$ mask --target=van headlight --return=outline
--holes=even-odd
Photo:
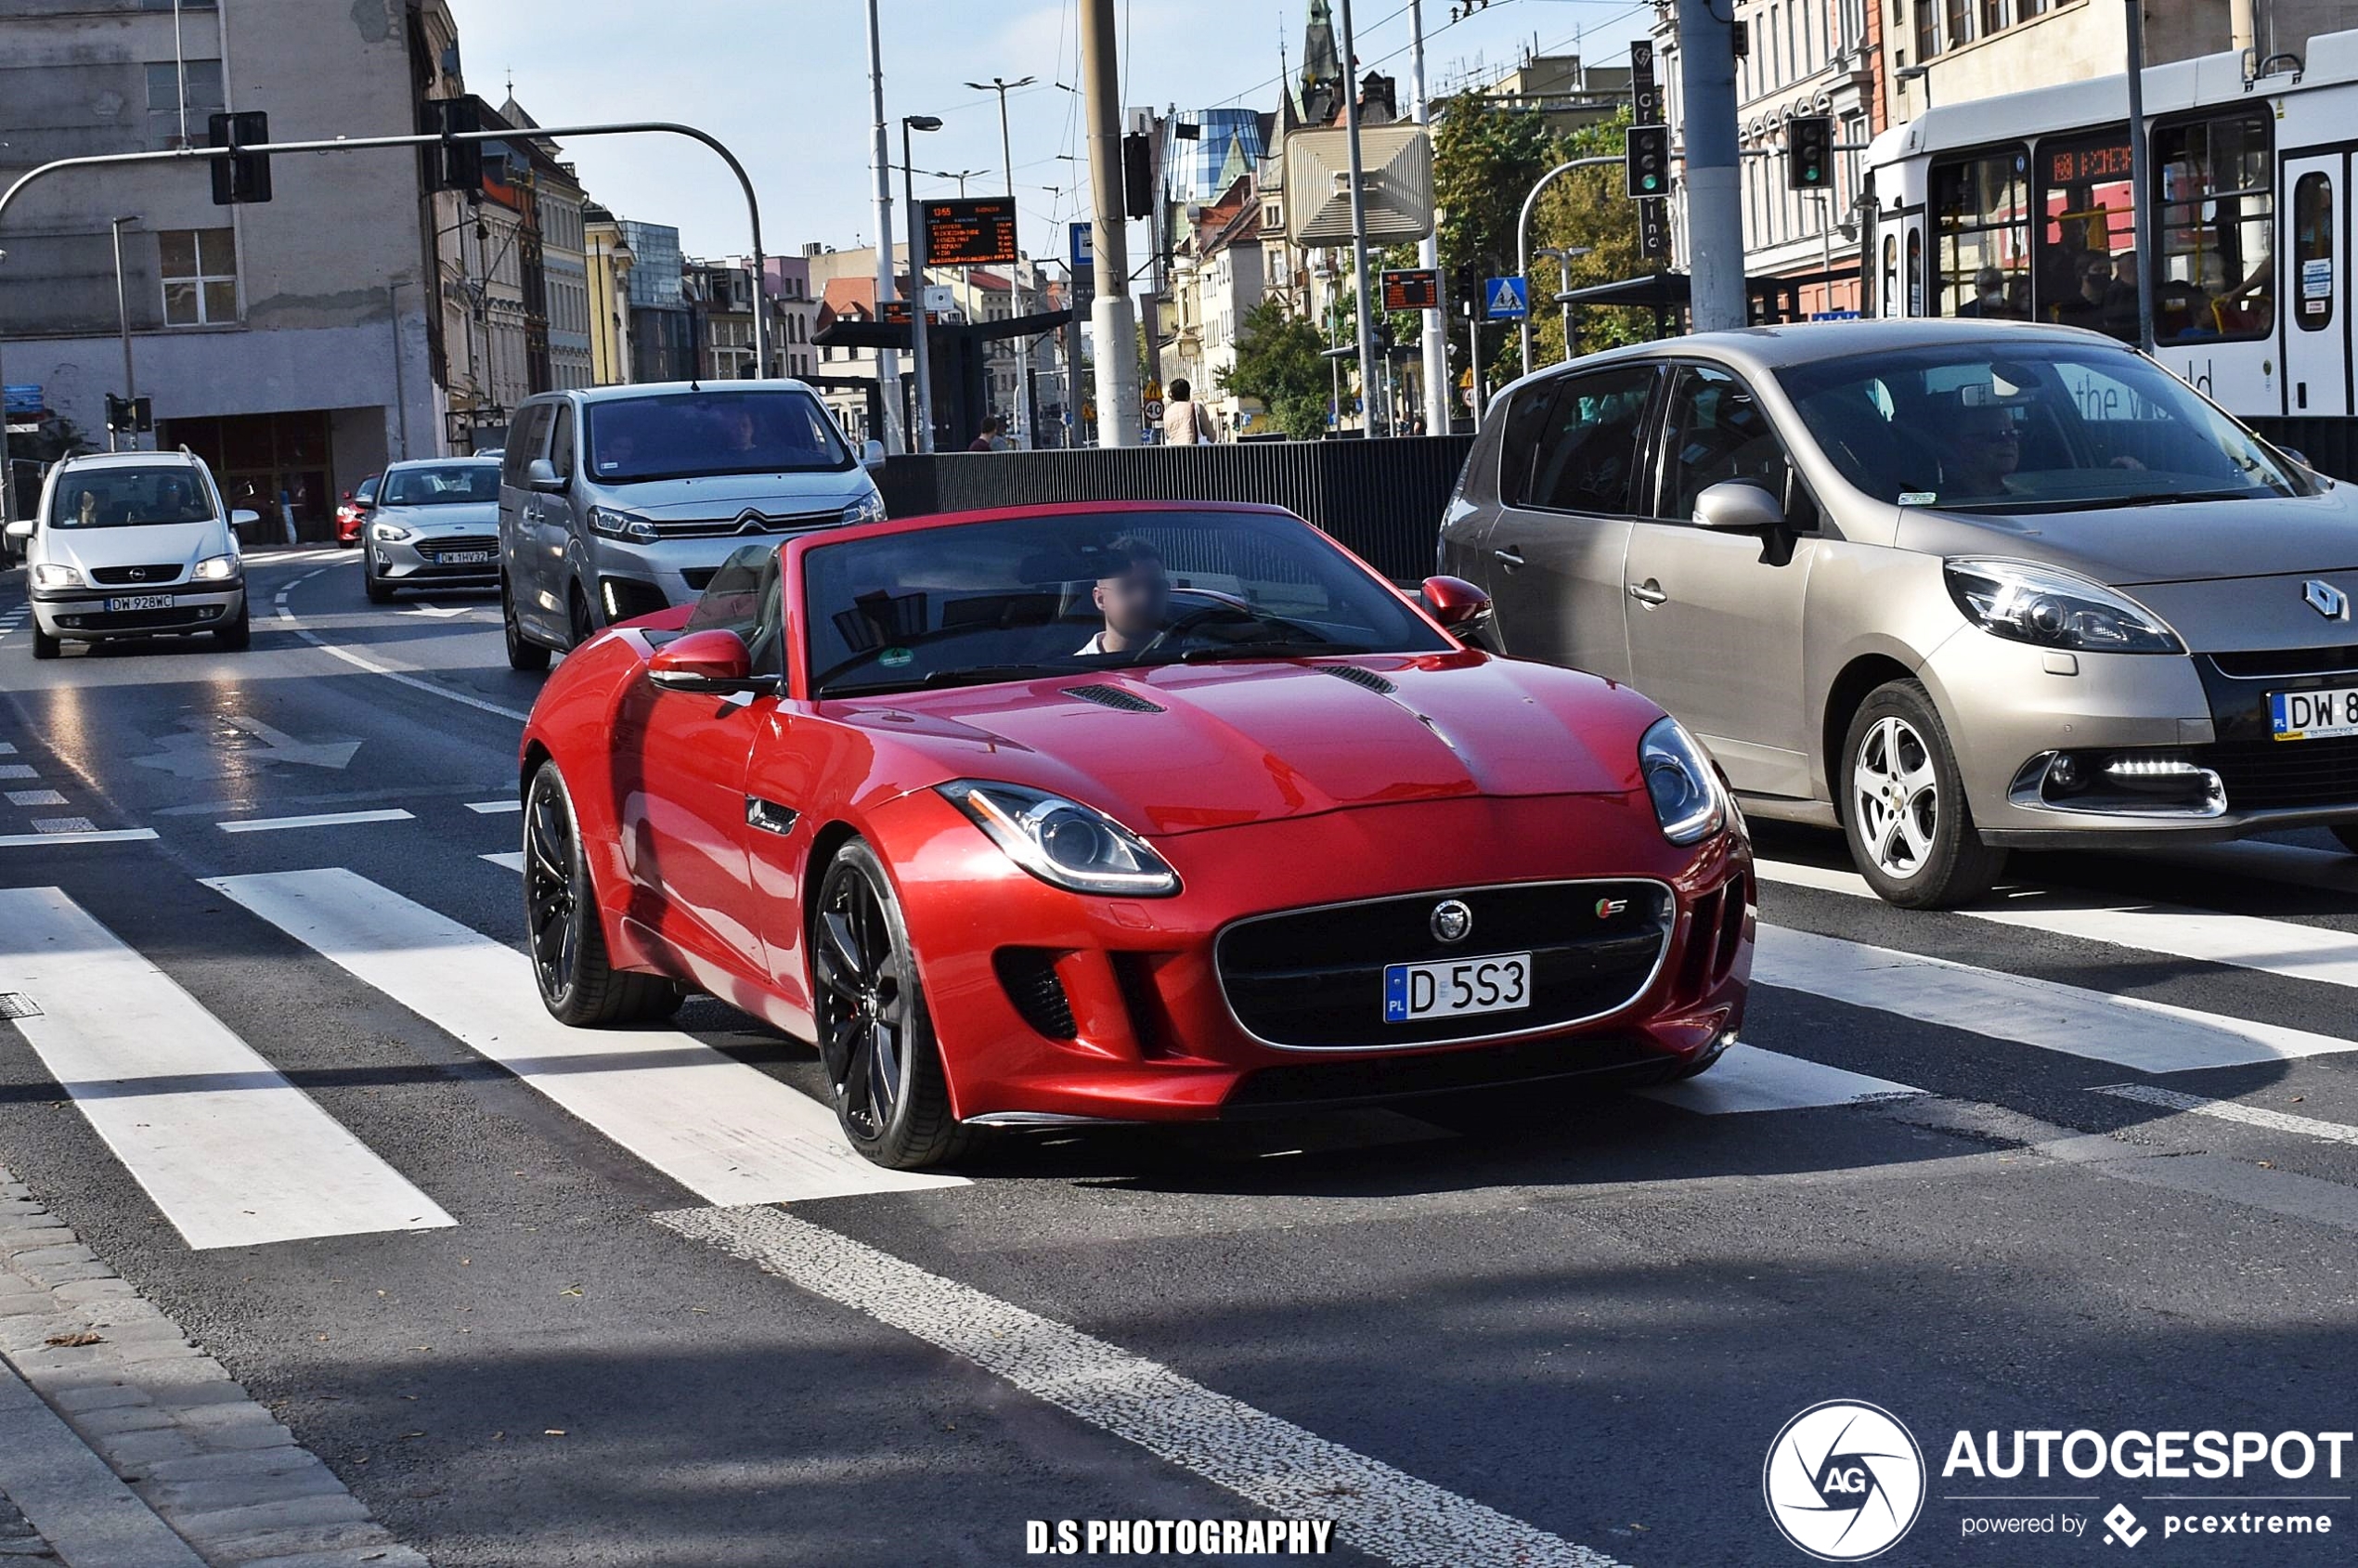
[[[659,535],[652,520],[620,509],[594,505],[589,512],[589,523],[593,531],[605,536],[644,542],[654,541]]]
[[[71,565],[62,564],[40,563],[32,567],[32,582],[34,587],[45,589],[73,589],[84,586],[84,578],[79,569]]]
[[[2056,568],[2012,561],[1961,559],[1946,562],[1944,575],[1952,599],[1967,617],[1991,635],[2044,647],[2079,651],[2144,654],[2182,654],[2185,648],[2173,629],[2143,605],[2090,579]]]
[[[1100,811],[1049,792],[1006,784],[963,780],[937,786],[940,794],[958,807],[1023,869],[1047,883],[1077,892],[1162,897],[1179,891],[1177,874],[1149,846]]]
[[[241,564],[240,557],[235,553],[227,553],[204,559],[197,564],[192,572],[193,580],[214,582],[233,580],[239,577]]]
[[[1674,844],[1692,844],[1719,830],[1728,818],[1727,802],[1711,762],[1694,740],[1674,718],[1665,717],[1648,729],[1641,737],[1639,750],[1642,776],[1665,836]]]
[[[840,518],[844,525],[854,525],[886,520],[887,509],[880,492],[872,488],[862,498],[846,506]]]

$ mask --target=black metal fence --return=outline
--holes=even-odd
[[[1009,505],[1119,499],[1255,501],[1284,506],[1308,519],[1392,578],[1412,582],[1432,574],[1438,526],[1474,437],[1458,435],[1385,439],[920,455],[892,458],[877,476],[887,508],[897,517]]]
[[[2261,435],[2280,447],[2298,451],[2317,471],[2345,481],[2358,479],[2358,421],[2344,417],[2255,417],[2245,421]]]

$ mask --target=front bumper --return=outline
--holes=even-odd
[[[369,535],[365,541],[370,569],[382,583],[398,587],[440,587],[497,586],[499,575],[499,542],[496,533],[456,535],[417,534],[404,540],[389,541]],[[445,562],[443,556],[464,553],[485,555],[479,562]]]
[[[754,542],[780,545],[795,536],[795,531],[710,536],[639,542],[585,530],[582,535],[588,589],[595,598],[601,624],[622,621],[696,601],[720,565],[738,549]],[[836,525],[823,525],[798,532],[817,532]]]
[[[1057,1120],[1164,1121],[1277,1115],[1308,1108],[1561,1078],[1657,1079],[1715,1055],[1741,1024],[1756,918],[1748,846],[1733,833],[1686,849],[1664,842],[1643,798],[1581,797],[1466,800],[1356,809],[1287,822],[1198,832],[1157,843],[1183,877],[1183,892],[1166,900],[1118,900],[1071,894],[1030,878],[938,795],[921,790],[880,813],[959,1118],[1003,1124]],[[1335,1043],[1276,1045],[1246,1029],[1222,983],[1220,939],[1253,916],[1365,901],[1590,879],[1613,885],[1646,880],[1668,889],[1665,950],[1633,993],[1603,1013],[1563,1024],[1518,1029],[1508,1013],[1467,1018],[1467,1038],[1406,1043],[1388,1039],[1377,986],[1369,983],[1360,1017]],[[1485,932],[1468,942],[1470,953],[1540,946],[1533,932]],[[1379,964],[1423,956],[1388,951],[1365,955]],[[1062,1007],[1041,1004],[1048,976]]]
[[[105,588],[92,590],[32,590],[30,595],[34,621],[43,634],[63,640],[85,641],[201,632],[234,622],[245,603],[245,584],[241,578],[226,583],[185,584],[174,587]],[[136,596],[170,596],[169,607],[136,610],[108,610],[109,601]]]

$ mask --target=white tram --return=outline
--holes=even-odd
[[[2358,468],[2358,396],[2352,386],[2352,183],[2358,149],[2358,30],[2313,36],[2304,60],[2283,55],[2261,63],[2230,52],[2146,69],[2144,107],[2156,253],[2152,272],[2157,358],[2223,406],[2344,477]],[[1875,137],[1864,158],[1871,221],[1864,226],[1862,266],[1870,314],[1970,316],[2068,322],[2136,339],[2137,310],[2125,74],[1940,107]]]

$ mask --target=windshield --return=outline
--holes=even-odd
[[[215,515],[201,477],[187,464],[139,468],[106,468],[67,473],[57,482],[48,522],[53,528],[70,528],[183,524],[207,521]]]
[[[1440,652],[1450,647],[1388,585],[1368,576],[1305,522],[1277,514],[1174,511],[1074,513],[875,536],[814,546],[803,559],[813,694],[833,695],[1224,658],[1280,658],[1357,652]]]
[[[450,504],[498,503],[500,467],[488,461],[395,470],[385,477],[379,504],[391,507],[418,507]]]
[[[588,462],[597,482],[608,484],[714,474],[847,471],[854,466],[852,456],[817,399],[797,389],[712,391],[595,401],[588,404]]]
[[[2099,344],[1980,342],[1847,356],[1782,369],[1777,377],[1827,458],[1854,486],[1881,500],[1968,512],[2030,512],[2312,494],[2314,484],[2161,368],[2135,353]]]

